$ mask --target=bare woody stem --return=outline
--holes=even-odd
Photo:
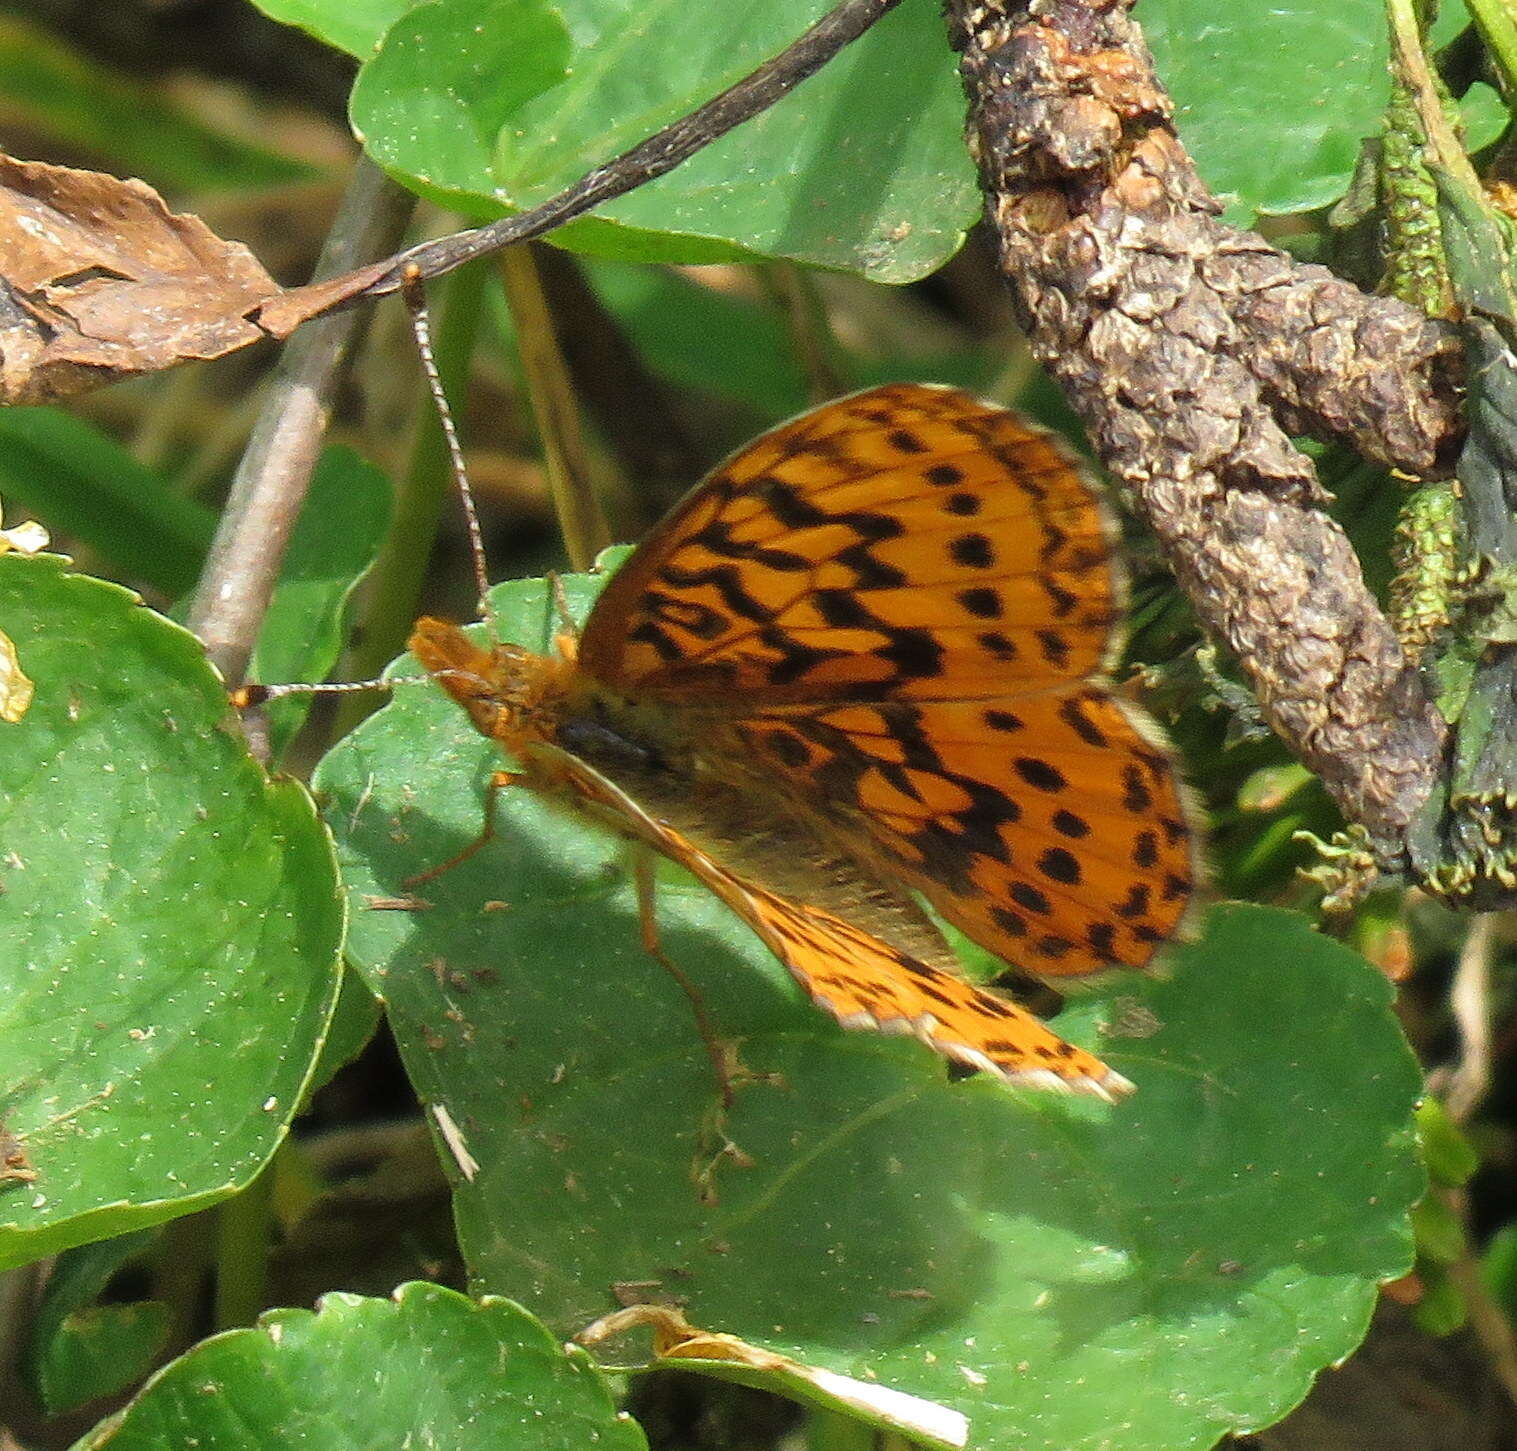
[[[242,680],[324,438],[332,396],[358,320],[352,314],[318,318],[288,344],[235,476],[229,499],[191,607],[188,627],[205,642],[207,654],[231,686]],[[399,241],[415,201],[361,157],[317,267],[318,276],[348,270],[364,258],[390,251]]]
[[[1219,210],[1170,125],[1171,106],[1124,0],[947,0],[948,22],[968,96],[970,145],[978,160],[1000,261],[1036,355],[1061,382],[1109,470],[1129,488],[1202,620],[1236,654],[1274,728],[1321,778],[1348,818],[1365,826],[1383,862],[1400,862],[1404,830],[1435,784],[1447,729],[1365,585],[1352,547],[1327,513],[1312,464],[1291,442],[1290,432],[1345,439],[1369,457],[1418,473],[1438,471],[1459,439],[1454,378],[1459,348],[1452,331],[1389,299],[1373,297],[1218,221]]]

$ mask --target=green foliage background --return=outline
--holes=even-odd
[[[116,1395],[78,1445],[355,1448],[402,1434],[434,1446],[642,1446],[644,1433],[616,1409],[622,1381],[561,1343],[630,1292],[673,1298],[699,1326],[964,1412],[973,1446],[1195,1448],[1275,1420],[1362,1337],[1380,1285],[1412,1263],[1411,1209],[1425,1188],[1411,1113],[1422,1082],[1377,969],[1288,910],[1292,829],[1331,821],[1322,799],[1297,781],[1268,811],[1240,803],[1256,772],[1290,770],[1272,744],[1225,750],[1219,725],[1190,708],[1176,730],[1216,821],[1219,877],[1257,901],[1216,907],[1159,978],[1108,982],[1063,1011],[1060,1031],[1103,1052],[1140,1090],[1116,1108],[955,1080],[918,1044],[838,1031],[718,903],[671,869],[660,878],[660,928],[761,1080],[742,1090],[726,1127],[754,1164],[714,1160],[711,1077],[682,996],[645,956],[616,843],[589,827],[508,794],[496,842],[425,889],[426,911],[375,909],[475,835],[494,752],[436,689],[410,688],[330,750],[302,704],[281,701],[272,725],[276,757],[314,776],[322,806],[249,760],[219,683],[177,624],[216,519],[179,460],[126,449],[102,420],[31,408],[0,415],[0,499],[47,521],[81,559],[0,557],[0,620],[39,691],[24,721],[0,728],[0,1128],[24,1172],[0,1178],[0,1267],[62,1253],[25,1345],[26,1389],[50,1414]],[[955,255],[980,206],[961,136],[963,102],[935,0],[908,0],[866,39],[759,121],[552,240],[577,253],[589,291],[661,386],[711,401],[711,454],[804,405],[809,380],[772,305],[653,264],[731,262],[827,269],[863,318],[914,305],[864,288],[925,278]],[[267,0],[259,8],[359,60],[350,116],[371,157],[422,195],[479,218],[530,206],[738,78],[825,12],[822,0],[714,8],[694,27],[684,0]],[[1141,13],[1198,164],[1236,218],[1310,213],[1340,196],[1387,97],[1379,0],[1281,6],[1154,0]],[[294,1234],[324,1187],[288,1131],[314,1091],[364,1048],[382,1011],[450,1182],[464,1297],[436,1283],[359,1296],[333,1271],[318,1309],[267,1307],[259,1271],[275,1223]],[[319,170],[276,140],[224,133],[171,102],[133,109],[145,88],[18,22],[0,21],[0,87],[113,169],[195,194],[211,179],[250,195]],[[337,663],[365,574],[415,568],[431,534],[391,534],[391,476],[401,476],[404,532],[422,449],[383,468],[347,448],[325,455],[255,659],[262,679],[322,679]],[[840,383],[913,375],[994,388],[1057,423],[1061,410],[1040,381],[1008,382],[1005,337],[950,336],[908,312],[835,348]],[[162,1298],[120,1290],[146,1264],[156,1283],[221,1200],[198,1250],[217,1273],[218,1335]],[[452,366],[520,386],[511,320],[489,296],[447,334]],[[1140,567],[1139,651],[1166,660],[1195,639],[1183,612]],[[495,605],[508,635],[545,650],[553,623],[544,583],[528,576],[501,587]],[[1366,539],[1378,528],[1373,480],[1342,492]],[[533,576],[546,549],[524,541],[502,572]],[[566,591],[582,616],[603,577],[570,576]],[[1474,126],[1497,124],[1478,90],[1465,103]]]

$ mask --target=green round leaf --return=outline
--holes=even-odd
[[[323,1298],[316,1313],[300,1310],[270,1311],[255,1328],[233,1331],[207,1340],[155,1376],[131,1404],[76,1443],[75,1451],[109,1445],[112,1451],[158,1451],[167,1446],[194,1446],[200,1451],[257,1451],[296,1446],[306,1451],[367,1451],[374,1447],[424,1447],[431,1451],[475,1451],[494,1446],[515,1451],[639,1451],[647,1445],[635,1423],[617,1415],[603,1379],[583,1351],[564,1348],[520,1307],[496,1298],[477,1303],[437,1285],[414,1282],[400,1287],[391,1301],[334,1293]]]
[[[243,748],[221,687],[193,636],[145,608],[127,590],[69,572],[63,559],[0,557],[0,619],[37,691],[30,710],[18,724],[0,724],[0,916],[5,944],[0,976],[0,1105],[34,1180],[0,1177],[0,1268],[166,1219],[226,1196],[251,1180],[283,1137],[318,1055],[336,994],[343,912],[329,843],[305,792],[293,782],[270,783]]]
[[[167,1345],[173,1329],[170,1307],[155,1300],[135,1303],[91,1305],[67,1317],[49,1341],[34,1371],[43,1402],[52,1414],[82,1406],[98,1398],[119,1393],[139,1379]]]
[[[130,1258],[142,1254],[155,1238],[153,1230],[141,1230],[67,1250],[55,1259],[33,1317],[23,1367],[29,1390],[51,1416],[75,1408],[101,1396],[112,1394],[138,1381],[166,1344],[171,1328],[165,1306],[155,1301],[96,1303],[111,1279]]]
[[[843,1031],[805,1001],[784,970],[706,893],[671,872],[657,903],[662,947],[697,982],[715,1022],[760,1079],[741,1088],[726,1128],[754,1166],[717,1158],[712,1077],[681,990],[644,952],[616,841],[518,790],[503,794],[497,839],[458,868],[420,886],[427,910],[369,910],[374,900],[404,896],[406,878],[449,859],[478,834],[485,783],[500,758],[439,690],[407,689],[325,761],[320,774],[355,906],[350,954],[387,1002],[397,1040],[457,1178],[460,1237],[479,1286],[513,1293],[566,1334],[614,1305],[612,1290],[677,1299],[693,1323],[956,1407],[974,1421],[973,1443],[1067,1448],[1119,1434],[1124,1447],[1174,1450],[1272,1420],[1302,1396],[1314,1371],[1348,1353],[1364,1331],[1378,1282],[1403,1271],[1412,1253],[1406,1213],[1423,1188],[1410,1115],[1420,1076],[1389,1011],[1390,987],[1372,967],[1287,913],[1240,906],[1215,913],[1206,937],[1175,952],[1172,979],[1123,984],[1063,1015],[1059,1029],[1100,1052],[1140,1088],[1119,1107],[1012,1090],[983,1078],[950,1084],[942,1063],[917,1043]],[[502,633],[540,650],[558,626],[543,586],[526,582],[495,592]],[[571,576],[567,598],[581,618],[595,581]]]
[[[377,157],[389,165],[410,157],[417,166],[413,178],[435,194],[455,193],[467,205],[469,193],[493,175],[511,135],[507,123],[530,99],[564,81],[571,50],[570,37],[556,9],[543,0],[433,0],[410,11],[389,31],[379,52],[363,67],[350,100],[355,127]]]
[[[1387,25],[1383,0],[1297,0],[1292,5],[1253,0],[1219,6],[1207,0],[1145,0],[1137,15],[1153,48],[1159,76],[1176,103],[1176,124],[1205,181],[1228,205],[1231,218],[1246,225],[1258,212],[1288,213],[1322,207],[1344,194],[1364,138],[1376,134],[1389,96]]]
[[[412,10],[391,29],[354,90],[351,117],[371,154],[384,167],[449,204],[491,215],[533,206],[723,91],[787,45],[830,8],[825,0],[777,0],[766,6],[713,7],[696,15],[683,0],[558,0],[550,12],[540,0],[436,0]],[[964,102],[936,0],[909,0],[775,106],[699,153],[667,176],[601,206],[594,216],[553,234],[554,242],[602,255],[647,261],[712,261],[748,254],[788,258],[897,283],[927,274],[955,251],[980,205],[962,137]],[[545,17],[566,24],[573,46],[566,60]]]
[[[254,0],[258,8],[275,20],[300,27],[331,45],[362,59],[372,54],[388,29],[416,4],[418,0]]]

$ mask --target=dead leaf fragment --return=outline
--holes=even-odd
[[[118,378],[154,371],[184,360],[216,357],[266,336],[245,314],[280,290],[245,246],[219,238],[194,215],[172,213],[151,186],[99,173],[0,156],[0,398],[6,403],[47,402]]]
[[[253,315],[262,331],[281,341],[304,322],[350,303],[394,268],[388,258],[334,278],[325,279],[287,290],[261,303]]]
[[[38,553],[47,546],[50,541],[46,529],[37,521],[27,521],[11,528],[0,528],[0,554],[13,551],[26,555]]]
[[[35,689],[33,681],[22,671],[14,644],[4,632],[0,630],[0,719],[8,723],[18,723],[24,716],[31,703]]]
[[[0,630],[0,721],[18,723],[29,708],[34,694],[34,684],[21,669],[17,652],[10,638]],[[0,554],[13,551],[26,555],[35,554],[47,546],[49,539],[46,529],[35,521],[27,521],[10,528],[0,527]]]
[[[684,1361],[728,1366],[738,1373],[728,1378],[789,1394],[794,1398],[848,1408],[876,1426],[894,1430],[912,1440],[957,1451],[968,1443],[969,1419],[949,1407],[879,1385],[845,1376],[757,1347],[733,1335],[700,1330],[689,1323],[677,1308],[647,1303],[612,1312],[583,1329],[574,1339],[586,1347],[646,1326],[652,1330],[656,1360],[653,1368],[679,1368]],[[694,1371],[698,1363],[683,1366]]]
[[[0,1186],[11,1183],[23,1184],[35,1182],[39,1176],[31,1166],[21,1141],[0,1123]]]
[[[463,1134],[452,1117],[446,1106],[440,1103],[435,1103],[429,1106],[439,1131],[452,1156],[459,1171],[465,1180],[472,1183],[480,1169],[479,1163],[470,1152]]]

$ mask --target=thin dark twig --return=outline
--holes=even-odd
[[[189,615],[189,628],[204,641],[209,659],[234,686],[243,676],[325,433],[331,398],[358,319],[328,316],[306,330],[286,348],[276,378],[242,458]],[[415,201],[365,158],[360,158],[317,266],[317,274],[335,275],[353,267],[360,259],[389,251],[399,241]]]
[[[585,176],[538,207],[488,225],[424,243],[392,258],[383,271],[360,269],[354,276],[365,279],[350,294],[335,293],[334,308],[396,292],[414,275],[428,280],[504,247],[542,235],[612,199],[664,175],[737,126],[768,109],[894,8],[900,0],[844,0],[780,53],[710,101]],[[287,315],[287,303],[308,289],[296,289],[252,313],[255,321],[267,314]]]

